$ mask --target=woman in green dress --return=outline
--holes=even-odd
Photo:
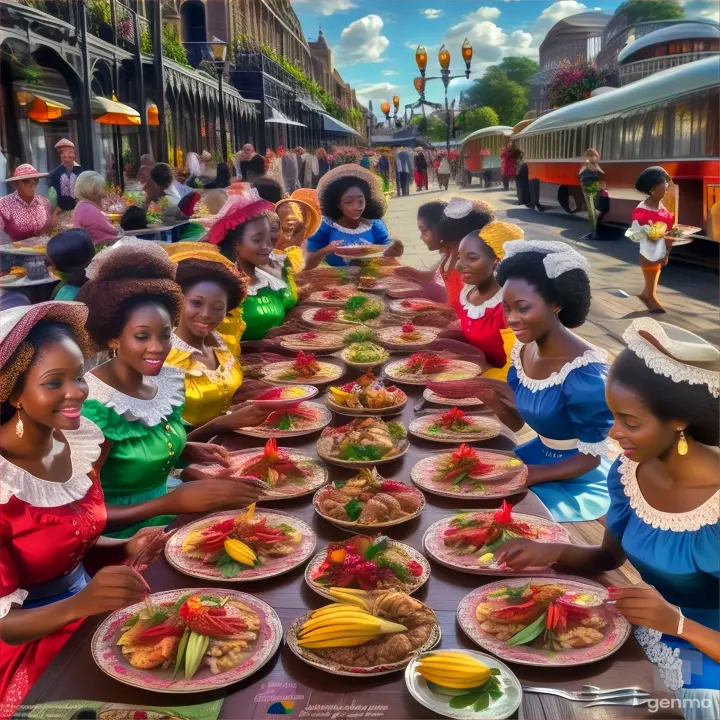
[[[223,215],[213,227],[208,236],[208,242],[218,246],[222,254],[237,264],[238,269],[248,277],[247,297],[242,304],[242,317],[246,326],[242,335],[242,341],[263,340],[269,330],[281,325],[287,312],[297,304],[297,292],[292,288],[294,284],[288,276],[289,265],[285,265],[280,277],[268,271],[273,247],[267,214],[274,211],[274,205],[260,198],[254,190],[247,193],[233,196],[225,206]],[[226,330],[222,325],[217,330],[225,335]]]
[[[218,478],[229,465],[227,452],[220,446],[202,442],[215,434],[211,422],[187,435],[182,418],[185,401],[184,371],[163,364],[172,347],[171,334],[183,300],[182,292],[174,280],[176,268],[160,245],[147,241],[137,241],[111,248],[96,255],[87,270],[88,280],[77,298],[90,307],[86,329],[99,350],[109,350],[112,358],[85,375],[90,394],[83,406],[82,414],[100,427],[107,442],[107,457],[99,475],[107,505],[126,506],[122,520],[129,526],[115,536],[127,537],[143,526],[167,524],[178,510],[174,497],[178,491],[167,494],[167,477],[173,469],[194,463],[219,465],[213,475]],[[196,499],[195,512],[242,507],[258,498],[262,488],[254,481],[230,482],[231,477],[218,481],[204,480],[207,471],[193,466],[183,469],[182,479],[201,481],[205,493]]]

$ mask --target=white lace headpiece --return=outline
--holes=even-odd
[[[445,216],[452,219],[460,219],[469,215],[473,210],[473,203],[467,199],[456,197],[452,197],[449,201],[444,211]]]
[[[589,271],[589,264],[586,258],[567,244],[559,241],[515,240],[504,243],[504,250],[505,254],[503,261],[512,256],[524,252],[539,252],[544,254],[543,263],[546,272],[549,278],[553,279],[573,269],[580,269],[587,275]]]
[[[720,351],[700,337],[680,327],[658,322],[650,318],[636,318],[623,334],[623,339],[631,351],[644,361],[648,368],[657,374],[667,377],[678,383],[686,383],[694,385],[705,385],[716,399],[720,395],[720,372],[700,367],[690,363],[704,364],[717,362],[720,358]],[[652,337],[666,352],[655,346],[643,333]]]

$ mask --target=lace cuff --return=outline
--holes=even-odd
[[[635,628],[634,634],[636,639],[644,651],[648,659],[657,666],[661,677],[668,689],[674,692],[683,687],[682,662],[679,648],[672,649],[668,645],[661,641],[662,633],[656,630],[640,626]]]
[[[28,594],[27,590],[17,589],[12,593],[4,597],[0,598],[0,620],[7,615],[13,603],[22,605]]]
[[[602,456],[606,455],[615,449],[613,442],[610,438],[605,438],[604,440],[594,443],[588,443],[581,441],[578,442],[577,448],[579,452],[585,455],[598,456]]]

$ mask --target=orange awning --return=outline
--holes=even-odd
[[[28,111],[27,117],[37,122],[46,123],[61,117],[63,111],[70,110],[68,106],[53,100],[27,92],[24,92],[28,96],[26,104],[29,104],[31,98],[33,98]]]
[[[93,113],[99,115],[94,121],[103,124],[136,126],[141,124],[141,117],[137,110],[128,105],[100,96],[95,96],[92,100]]]
[[[147,111],[147,121],[149,126],[160,126],[159,115],[159,111],[157,105],[153,103],[148,106]]]

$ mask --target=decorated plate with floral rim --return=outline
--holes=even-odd
[[[608,595],[606,588],[591,581],[569,576],[556,575],[552,577],[537,577],[509,578],[486,584],[465,596],[458,605],[457,614],[458,623],[471,640],[485,650],[505,661],[534,666],[553,667],[571,667],[597,662],[615,653],[627,639],[631,630],[630,624],[613,605],[607,603]],[[527,621],[536,617],[539,626],[552,627],[546,634],[542,628],[537,638],[529,643],[510,645],[508,639],[531,624]],[[492,611],[501,608],[505,610],[504,615],[514,614],[518,621],[510,628],[505,616],[502,623],[492,620]],[[527,596],[532,597],[534,604],[530,609],[510,610],[511,606]],[[548,620],[547,610],[537,615],[538,608],[533,606],[547,607],[546,599],[551,599],[553,617]],[[587,617],[579,628],[573,618]],[[585,643],[585,647],[564,647],[573,643]],[[505,597],[513,601],[506,605]],[[532,613],[522,617],[523,612]]]
[[[437,394],[428,388],[423,391],[423,398],[427,401],[435,404],[462,407],[481,406],[485,404],[478,398],[471,397],[459,399],[446,398]]]
[[[348,658],[350,652],[344,652],[345,648],[324,649],[319,651],[301,646],[298,637],[303,624],[312,618],[312,612],[294,619],[287,631],[285,641],[290,650],[303,661],[311,666],[330,674],[353,677],[374,677],[396,672],[402,669],[418,655],[436,646],[441,641],[441,630],[436,616],[433,610],[413,598],[407,598],[407,602],[411,601],[414,611],[408,615],[416,621],[418,626],[408,629],[414,631],[411,641],[411,651],[398,661],[362,666],[339,661]],[[413,640],[420,634],[420,624],[427,628],[422,632],[421,641],[417,643],[417,647],[412,647]],[[377,641],[373,640],[368,643],[368,651],[358,647],[358,652],[364,652],[365,658]]]
[[[264,438],[278,438],[297,437],[320,431],[332,421],[332,413],[322,404],[311,402],[303,402],[296,405],[285,407],[270,413],[264,422],[259,426],[238,428],[235,432],[253,437]]]
[[[406,298],[392,300],[389,305],[389,310],[397,314],[409,316],[425,312],[450,309],[449,305],[443,303],[439,303],[425,298]]]
[[[297,385],[319,385],[335,381],[344,374],[345,368],[340,364],[335,364],[316,360],[315,354],[299,351],[295,360],[283,361],[270,363],[264,367],[263,381],[270,383]]]
[[[334,599],[330,591],[332,584],[325,584],[318,579],[322,574],[331,579],[336,571],[343,571],[345,566],[351,562],[349,548],[362,542],[368,545],[384,542],[387,562],[402,566],[402,577],[397,574],[399,570],[385,570],[388,576],[383,585],[370,587],[371,590],[396,590],[409,594],[416,592],[429,578],[431,569],[427,560],[419,551],[408,545],[381,535],[370,537],[366,535],[356,535],[347,540],[331,543],[311,559],[305,570],[305,580],[311,589],[326,598]],[[342,587],[359,590],[360,586],[356,579],[345,580],[350,583]],[[337,550],[343,553],[343,560],[338,564],[333,556]],[[376,559],[384,553],[378,553],[370,563],[379,567]],[[363,558],[366,554],[361,550],[358,557]],[[348,566],[347,572],[352,572]]]
[[[342,308],[327,308],[308,308],[302,312],[301,319],[312,326],[333,331],[344,331],[351,325],[359,325],[360,323],[356,321],[345,319],[342,313]]]
[[[317,387],[312,385],[290,385],[292,386],[274,387],[270,388],[256,396],[252,401],[253,404],[269,411],[275,410],[309,400],[317,395],[319,391]]]
[[[91,654],[98,667],[109,676],[123,684],[155,692],[181,694],[211,691],[232,685],[256,673],[271,659],[280,645],[283,631],[281,622],[277,614],[270,605],[251,595],[228,588],[192,588],[171,590],[152,594],[145,601],[110,614],[96,630],[91,643]],[[257,628],[247,654],[241,654],[237,663],[229,670],[214,675],[209,665],[211,657],[206,654],[196,672],[189,680],[185,680],[183,671],[175,676],[174,661],[177,644],[170,655],[170,666],[163,670],[164,663],[153,669],[140,669],[132,666],[124,655],[118,641],[129,623],[133,622],[140,612],[158,606],[168,612],[176,605],[182,606],[187,599],[196,596],[217,600],[225,606],[230,604],[233,612],[240,612],[241,616],[251,621]],[[218,641],[210,640],[207,647],[216,646]]]
[[[232,559],[223,547],[223,536],[243,540],[242,535],[229,535],[233,524],[245,511],[226,511],[208,516],[182,527],[170,539],[165,547],[166,560],[176,569],[189,576],[220,583],[236,583],[262,580],[284,574],[303,564],[315,552],[316,538],[311,528],[303,520],[281,511],[255,508],[251,520],[246,521],[248,525],[268,528],[278,536],[266,544],[244,541],[255,553],[258,560],[254,566],[246,565]]]
[[[325,290],[314,292],[309,295],[305,302],[309,304],[333,307],[342,307],[353,295],[364,295],[353,285],[343,285]]]
[[[374,333],[375,338],[380,342],[393,349],[412,351],[420,349],[428,345],[437,339],[440,330],[436,328],[426,327],[418,327],[409,322],[403,325],[377,329]]]
[[[385,366],[384,371],[385,376],[396,382],[415,385],[425,385],[430,380],[437,381],[464,380],[476,377],[481,374],[481,368],[475,363],[442,357],[432,353],[421,353],[416,353],[405,359],[394,361]]]
[[[451,451],[429,455],[418,462],[411,470],[411,479],[420,488],[432,494],[447,497],[460,497],[470,499],[485,499],[502,498],[525,491],[528,471],[524,463],[515,457],[471,447],[467,445],[463,445]]]
[[[420,438],[434,442],[445,443],[479,442],[491,439],[498,436],[501,432],[503,425],[493,417],[485,416],[469,415],[457,408],[453,408],[444,413],[431,414],[413,419],[408,428],[408,432]]]
[[[382,447],[372,444],[371,433],[365,438],[360,437],[359,442],[343,443],[348,431],[354,431],[358,423],[372,420],[372,418],[356,418],[347,425],[338,427],[327,428],[318,440],[316,448],[319,456],[324,460],[332,464],[353,468],[363,468],[393,462],[407,453],[409,446],[404,426],[400,423],[392,421],[385,422],[379,418],[375,418],[376,422],[397,429],[397,436],[392,438],[393,446],[382,454]],[[379,448],[376,454],[366,452],[372,447]],[[339,457],[344,450],[347,457]]]
[[[423,537],[423,547],[430,557],[444,566],[470,574],[508,576],[521,574],[500,565],[495,561],[494,552],[501,547],[504,541],[516,537],[530,539],[540,542],[551,542],[566,543],[571,541],[567,531],[559,524],[550,519],[520,513],[512,512],[512,506],[504,501],[501,509],[493,511],[470,510],[436,521],[426,531]],[[530,573],[555,574],[551,568],[545,567],[523,569],[522,575]]]
[[[309,351],[318,354],[330,354],[338,351],[344,348],[346,343],[341,333],[329,332],[315,332],[312,331],[304,333],[297,333],[284,336],[279,339],[279,343],[284,349],[296,351]]]

